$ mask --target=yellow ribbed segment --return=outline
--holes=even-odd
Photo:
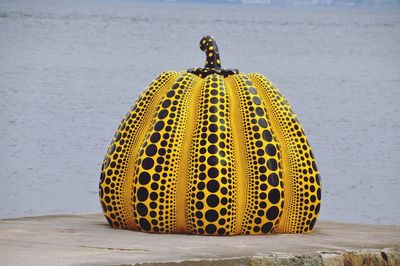
[[[182,146],[180,165],[178,176],[177,194],[176,203],[176,219],[177,223],[176,228],[176,232],[181,232],[183,233],[187,231],[187,227],[186,222],[187,218],[185,214],[185,205],[188,200],[188,196],[186,192],[187,186],[188,178],[190,174],[189,167],[190,169],[190,153],[186,151],[191,150],[192,146],[192,142],[194,131],[195,125],[199,118],[197,115],[199,106],[199,99],[201,92],[201,88],[203,85],[203,80],[194,75],[190,74],[194,80],[191,87],[189,92],[187,104],[185,107],[188,113],[186,117],[184,135]]]
[[[284,188],[285,198],[284,211],[276,229],[273,231],[278,232],[290,232],[290,224],[289,215],[291,212],[290,207],[294,205],[295,197],[291,194],[293,194],[293,173],[290,168],[289,161],[290,160],[288,148],[289,148],[284,137],[282,127],[278,124],[277,119],[270,100],[267,94],[266,90],[252,74],[248,74],[253,83],[259,88],[260,88],[259,92],[267,108],[269,114],[270,120],[269,120],[272,126],[275,130],[276,135],[281,147],[281,151],[283,175]]]
[[[301,233],[310,231],[313,227],[319,214],[321,194],[319,173],[309,144],[301,126],[289,103],[277,88],[265,77],[259,74],[249,74],[250,79],[259,89],[261,96],[267,107],[274,128],[277,133],[279,141],[282,147],[283,175],[285,198],[284,212],[281,220],[275,231],[283,233]]]
[[[199,100],[198,117],[196,124],[190,151],[190,172],[188,180],[186,213],[187,217],[188,232],[197,234],[222,235],[230,235],[235,233],[237,218],[237,191],[236,172],[234,159],[232,155],[232,137],[231,124],[229,111],[229,103],[223,78],[219,75],[209,75],[204,80]]]
[[[176,207],[178,195],[177,187],[178,183],[181,157],[187,119],[189,112],[189,101],[194,83],[197,78],[195,75],[185,73],[179,77],[166,93],[159,104],[152,121],[151,126],[146,135],[145,141],[139,151],[133,184],[134,184],[132,198],[133,207],[135,220],[138,224],[141,230],[161,233],[176,232]]]
[[[179,73],[171,71],[162,73],[159,77],[152,82],[136,101],[122,121],[109,147],[103,163],[101,178],[99,187],[101,196],[100,200],[106,217],[111,226],[132,229],[138,229],[137,225],[134,221],[132,212],[131,199],[133,172],[138,151],[142,143],[150,121],[160,101]]]
[[[238,114],[241,131],[236,139],[243,144],[245,148],[242,152],[242,161],[245,161],[246,165],[241,167],[245,174],[246,183],[244,197],[246,203],[242,212],[243,217],[240,232],[242,234],[264,234],[272,232],[282,214],[283,206],[283,184],[280,180],[279,175],[281,168],[279,148],[277,140],[273,130],[270,125],[266,108],[260,97],[258,92],[248,77],[243,74],[229,76],[234,81],[235,93],[239,103],[239,112]],[[236,135],[238,132],[234,130],[233,134]]]
[[[229,111],[231,117],[231,121],[233,140],[234,156],[236,164],[237,181],[238,195],[238,203],[237,207],[238,211],[238,216],[237,225],[235,229],[235,234],[241,234],[242,232],[241,228],[243,223],[244,214],[246,205],[247,189],[247,164],[244,156],[245,152],[244,133],[241,111],[241,106],[239,96],[237,92],[238,90],[235,80],[231,77],[225,78],[226,89],[231,103]]]

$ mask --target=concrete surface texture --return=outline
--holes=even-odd
[[[160,265],[400,265],[400,226],[350,224],[324,221],[319,221],[312,233],[300,235],[283,234],[254,236],[232,236],[234,237],[154,234],[115,229],[110,228],[101,214],[49,216],[0,220],[0,264],[5,265]]]

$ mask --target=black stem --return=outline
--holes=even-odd
[[[218,48],[216,43],[213,37],[208,35],[204,37],[203,37],[200,42],[200,49],[206,53],[206,57],[205,68],[220,70],[221,69],[221,65]]]

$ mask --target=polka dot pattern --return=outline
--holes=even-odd
[[[235,164],[233,153],[231,124],[231,120],[229,112],[230,104],[224,81],[222,76],[215,74],[207,76],[204,80],[199,104],[200,106],[197,117],[197,126],[193,137],[190,161],[190,172],[188,182],[187,191],[188,199],[186,207],[186,214],[189,232],[196,234],[221,235],[230,235],[235,233],[237,219],[237,190]]]
[[[189,74],[184,74],[179,77],[166,94],[161,101],[154,115],[150,130],[148,132],[141,148],[139,154],[136,164],[136,169],[134,175],[132,199],[133,211],[135,221],[139,226],[142,231],[156,232],[165,233],[176,232],[176,208],[177,188],[179,164],[182,152],[185,125],[188,112],[188,100],[190,96],[196,76]]]
[[[135,102],[128,113],[124,117],[117,130],[105,156],[102,166],[99,187],[99,193],[100,201],[103,211],[108,222],[112,226],[118,228],[137,229],[137,223],[134,221],[131,207],[130,196],[132,189],[132,174],[129,170],[135,159],[138,151],[141,139],[140,134],[147,123],[146,118],[152,115],[152,109],[154,109],[158,99],[163,96],[166,85],[177,76],[177,72],[165,72],[152,82],[149,86],[139,97]]]
[[[286,196],[283,216],[276,230],[278,232],[301,233],[310,231],[314,226],[320,210],[321,190],[320,175],[312,152],[306,136],[300,124],[289,103],[276,87],[265,77],[259,74],[249,74],[250,79],[257,87],[261,93],[261,98],[264,102],[269,110],[271,120],[280,138],[280,142],[283,147],[282,151],[283,155],[282,161],[286,163],[283,180],[285,185],[284,191]]]
[[[269,119],[266,108],[253,84],[247,76],[243,74],[228,77],[229,84],[233,84],[234,88],[232,89],[236,94],[241,104],[240,105],[242,139],[240,141],[245,141],[245,158],[247,165],[245,174],[247,183],[246,188],[247,194],[243,221],[241,227],[241,234],[264,234],[272,232],[282,214],[283,206],[284,202],[282,172],[282,167],[280,163],[280,147],[277,139],[268,121]]]
[[[319,172],[304,132],[289,104],[280,92],[263,76],[256,74],[245,75],[234,71],[225,72],[205,68],[199,72],[164,72],[143,93],[124,117],[107,151],[102,167],[99,191],[101,206],[108,221],[112,227],[160,233],[185,233],[209,235],[266,234],[275,232],[298,233],[310,231],[315,224],[320,208],[321,193]],[[206,51],[211,47],[207,44]]]

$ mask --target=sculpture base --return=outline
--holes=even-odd
[[[61,265],[65,264],[106,265],[139,265],[144,262],[148,265],[173,265],[177,262],[181,265],[297,265],[305,263],[309,265],[355,265],[365,264],[376,265],[400,265],[400,226],[388,226],[353,224],[335,222],[319,221],[311,233],[298,235],[280,234],[256,236],[235,236],[229,237],[184,235],[180,234],[152,234],[125,230],[111,229],[101,214],[89,214],[85,215],[64,215],[0,220],[0,260],[3,265]]]

